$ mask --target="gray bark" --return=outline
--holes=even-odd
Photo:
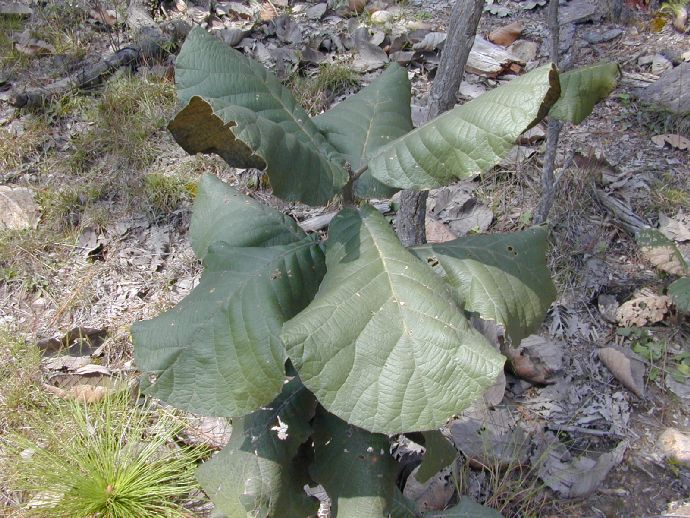
[[[534,217],[534,224],[540,224],[545,223],[554,201],[555,193],[555,182],[554,171],[559,138],[562,126],[561,122],[555,119],[548,118],[547,129],[547,137],[546,150],[544,158],[542,178],[542,196]],[[548,13],[550,37],[550,58],[553,63],[558,66],[559,60],[560,27],[558,17],[559,2],[552,0],[549,4],[549,9]]]
[[[441,60],[429,96],[429,107],[428,120],[433,118],[455,106],[458,89],[461,83],[469,54],[471,50],[484,6],[485,0],[456,0],[451,13],[451,19],[444,48],[441,55]],[[397,231],[402,243],[406,246],[426,243],[425,220],[428,191],[418,191],[406,190],[401,193],[401,203],[397,218]]]

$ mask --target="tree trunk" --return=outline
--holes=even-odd
[[[562,126],[561,122],[555,119],[549,117],[547,124],[547,139],[545,156],[544,157],[542,179],[542,196],[533,220],[534,224],[541,224],[545,223],[554,201],[555,193],[555,182],[554,171],[559,138]],[[557,67],[559,63],[560,27],[558,18],[559,6],[559,1],[552,1],[549,5],[548,20],[549,18],[550,46],[550,59]]]
[[[444,48],[441,55],[441,60],[429,96],[429,120],[454,107],[457,93],[463,77],[466,63],[471,50],[484,6],[485,0],[456,0],[451,13],[451,19]],[[406,190],[401,193],[401,203],[397,218],[397,231],[402,243],[406,246],[426,243],[425,224],[427,191],[418,191]]]

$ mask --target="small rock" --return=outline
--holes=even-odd
[[[398,51],[391,54],[390,57],[391,60],[401,65],[408,65],[412,60],[415,54],[415,51]]]
[[[655,55],[651,54],[649,55],[640,56],[637,61],[638,66],[642,67],[645,66],[650,65],[653,61]]]
[[[658,446],[662,453],[669,459],[690,468],[690,436],[681,432],[674,428],[668,428],[663,431],[658,440]]]
[[[481,95],[486,92],[486,88],[482,84],[478,83],[472,83],[465,81],[460,84],[459,92],[461,96],[473,99]]]
[[[29,188],[20,187],[0,186],[0,229],[18,230],[37,227],[40,214],[40,210],[38,205],[34,200],[33,193]]]
[[[388,22],[392,20],[395,16],[395,14],[387,10],[382,10],[374,12],[371,16],[371,21],[374,23],[383,24]]]
[[[228,28],[220,31],[219,32],[224,42],[230,46],[234,47],[240,43],[249,32],[239,29],[235,28]]]
[[[326,12],[327,8],[327,3],[320,3],[313,6],[306,10],[306,15],[309,19],[314,20],[320,20]]]
[[[618,37],[623,34],[624,30],[617,28],[613,28],[615,29],[610,29],[604,32],[590,31],[586,32],[583,37],[588,43],[593,44],[599,44],[607,42],[612,40]]]
[[[0,16],[16,16],[25,18],[30,16],[33,14],[33,10],[29,7],[21,3],[9,1],[0,2]]]
[[[672,62],[661,54],[656,54],[653,59],[651,66],[651,72],[656,75],[660,75],[667,70],[673,68]]]
[[[539,44],[535,42],[526,40],[518,40],[510,46],[508,50],[522,61],[527,63],[536,59],[539,48]]]
[[[612,323],[617,323],[617,313],[619,306],[619,304],[615,296],[607,294],[603,294],[598,297],[597,303],[599,311],[602,316],[607,322]]]
[[[587,0],[573,0],[559,10],[559,21],[561,25],[571,24],[581,24],[586,22],[593,21],[598,17],[597,6]]]
[[[690,90],[687,86],[690,82],[690,62],[685,62],[678,66],[663,73],[661,77],[654,83],[647,87],[637,91],[640,98],[648,102],[658,104],[666,108],[679,115],[690,113]]]

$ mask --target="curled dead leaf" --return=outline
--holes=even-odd
[[[628,357],[622,352],[610,347],[602,348],[597,351],[600,360],[622,385],[639,397],[642,397],[644,393],[644,366],[639,360]]]
[[[521,22],[517,21],[498,28],[491,32],[488,37],[489,40],[494,43],[501,46],[506,47],[510,45],[518,39],[523,30],[523,26]]]

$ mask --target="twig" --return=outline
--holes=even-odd
[[[313,232],[319,230],[328,226],[333,218],[337,215],[338,211],[333,211],[310,218],[297,224],[306,232]],[[372,204],[379,212],[384,213],[388,212],[392,209],[390,203],[386,202]]]
[[[547,425],[547,428],[555,432],[575,433],[579,433],[597,436],[602,437],[610,437],[619,439],[623,439],[625,437],[615,432],[601,430],[591,429],[582,427],[565,425],[559,426],[551,425]]]

